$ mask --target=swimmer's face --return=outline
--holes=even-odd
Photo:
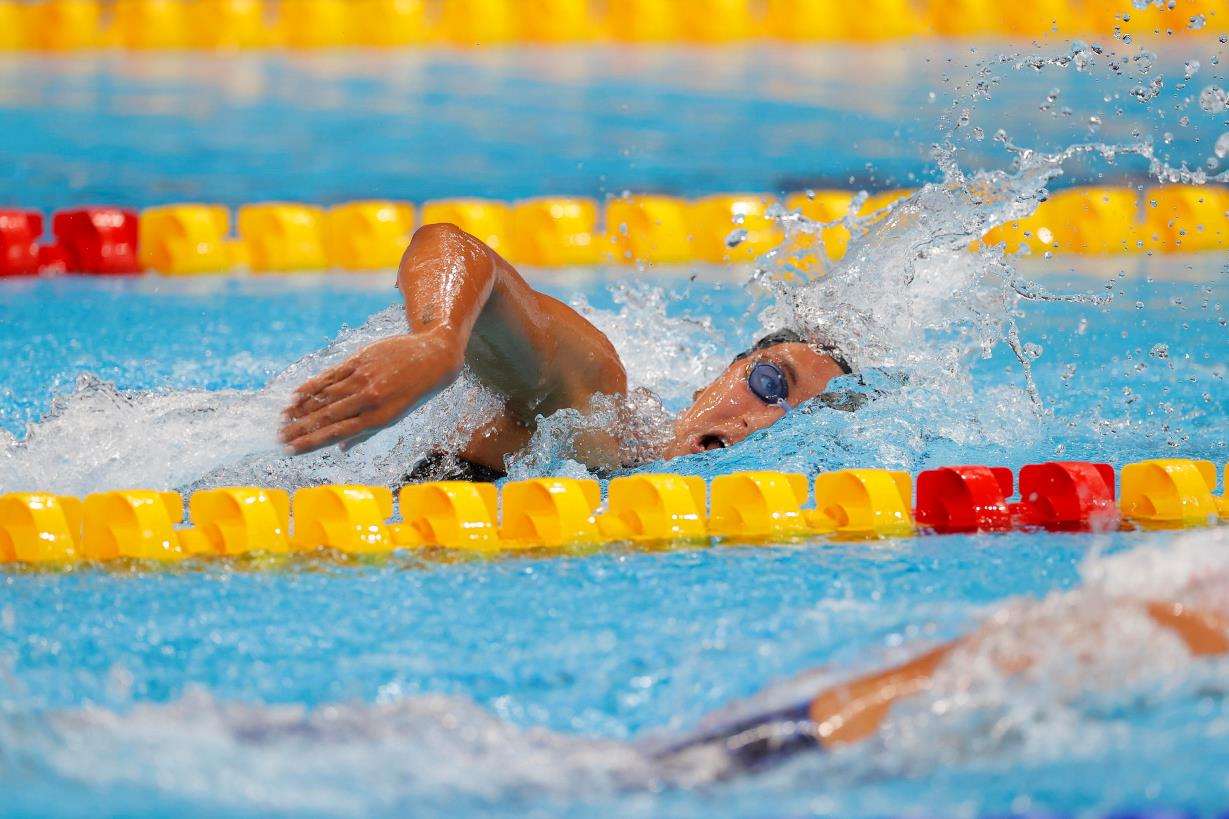
[[[758,430],[768,427],[784,416],[786,409],[780,401],[766,400],[753,390],[749,378],[758,363],[772,364],[784,377],[787,390],[786,403],[792,408],[823,392],[832,379],[843,374],[844,370],[828,355],[817,352],[805,343],[784,342],[767,347],[732,363],[712,384],[696,393],[693,405],[678,418],[675,425],[675,437],[665,454],[666,459],[734,445]],[[773,387],[773,370],[765,368],[757,376],[766,376],[767,386]],[[762,384],[756,384],[760,392],[766,392]]]

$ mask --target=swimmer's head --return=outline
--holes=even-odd
[[[782,418],[788,410],[824,392],[831,379],[853,372],[845,357],[831,345],[809,343],[797,333],[786,330],[768,334],[737,357],[715,381],[695,393],[693,405],[676,420],[673,439],[664,456],[670,458],[731,446]]]

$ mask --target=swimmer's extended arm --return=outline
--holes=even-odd
[[[957,647],[979,638],[977,634],[962,640],[941,646],[901,665],[848,682],[823,692],[810,703],[807,713],[816,726],[817,739],[825,747],[858,742],[876,734],[895,702],[927,690],[932,682],[934,671]],[[1180,604],[1152,602],[1144,605],[1145,611],[1158,625],[1175,633],[1194,656],[1229,655],[1229,620],[1212,613],[1184,609]],[[1021,671],[1031,663],[1023,656],[1003,670],[1008,673]]]
[[[466,364],[481,382],[506,399],[504,413],[485,429],[475,432],[461,454],[469,460],[500,470],[505,455],[523,446],[531,435],[535,418],[568,407],[584,409],[594,393],[621,394],[626,391],[626,375],[615,349],[600,331],[565,304],[532,289],[508,263],[482,242],[451,224],[434,224],[418,229],[403,257],[397,279],[405,303],[410,333],[375,342],[346,361],[299,386],[286,413],[281,439],[299,453],[368,435],[392,424],[455,381]]]

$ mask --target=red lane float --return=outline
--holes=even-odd
[[[1011,470],[1003,467],[971,466],[950,466],[921,472],[918,476],[915,518],[917,525],[941,533],[1006,531],[1012,528],[1012,515],[1006,499],[1012,495],[1013,477]]]
[[[1087,530],[1102,531],[1115,528],[1121,518],[1115,500],[1115,471],[1109,464],[1080,462],[1050,462],[1022,467],[1019,474],[1020,502],[1011,505],[1018,525],[1042,527],[1051,530]]]
[[[67,271],[100,275],[116,275],[137,273],[141,271],[137,250],[139,221],[136,211],[112,207],[93,207],[59,211],[53,215],[52,229],[56,240],[54,248],[63,256],[58,261],[66,265]]]
[[[36,211],[4,209],[0,211],[0,277],[31,275],[39,273],[39,250],[38,243],[42,235],[44,226],[42,215]]]
[[[1022,467],[1019,474],[1020,501],[1010,502],[1013,491],[1013,476],[1008,468],[979,466],[954,466],[925,471],[918,475],[916,519],[918,525],[939,533],[972,532],[999,532],[1021,527],[1037,527],[1052,530],[1106,530],[1116,527],[1120,519],[1115,500],[1113,468],[1107,464],[1079,462],[1049,462]]]

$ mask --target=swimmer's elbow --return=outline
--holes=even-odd
[[[416,230],[411,240],[410,251],[414,250],[416,246],[436,248],[443,252],[456,253],[488,263],[492,260],[493,252],[485,243],[451,222],[441,222],[422,225]]]
[[[423,225],[415,231],[399,266],[399,278],[403,293],[410,293],[410,282],[430,282],[438,280],[443,274],[453,272],[459,273],[482,288],[489,287],[489,282],[493,281],[496,268],[494,252],[483,242],[452,223],[442,222]]]

